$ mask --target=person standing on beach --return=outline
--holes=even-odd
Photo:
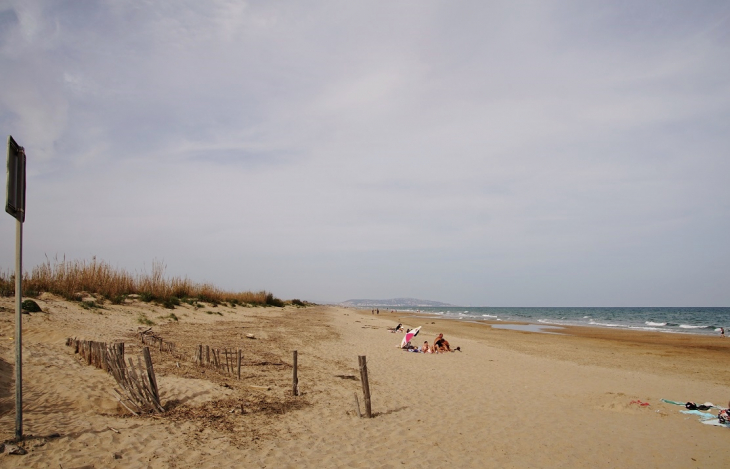
[[[723,327],[720,327],[720,332],[721,338],[725,338],[725,332]]]

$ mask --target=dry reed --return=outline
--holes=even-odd
[[[266,291],[227,292],[207,283],[197,284],[186,278],[174,277],[166,279],[164,274],[166,266],[161,261],[153,261],[150,273],[131,274],[121,269],[113,267],[108,263],[94,258],[90,261],[67,261],[65,257],[61,260],[56,259],[54,263],[47,259],[44,263],[23,274],[23,296],[30,297],[36,296],[41,292],[49,292],[71,300],[79,301],[88,294],[93,294],[115,303],[121,303],[126,296],[136,294],[146,301],[154,301],[169,305],[179,304],[179,300],[188,301],[201,301],[216,304],[221,303],[283,306],[283,302]],[[0,296],[12,296],[15,292],[14,273],[0,272]]]

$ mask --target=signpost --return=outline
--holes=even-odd
[[[22,231],[25,214],[26,158],[24,148],[18,145],[10,135],[8,139],[7,174],[7,185],[6,212],[16,219],[16,258],[15,281],[16,317],[15,342],[16,346],[15,373],[16,419],[15,439],[19,441],[23,439],[22,416]]]

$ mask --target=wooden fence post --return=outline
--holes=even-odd
[[[159,392],[154,371],[148,346],[143,348],[143,353],[147,375],[151,388],[150,390],[156,404],[161,407]]]
[[[360,419],[362,417],[360,409],[359,400],[356,392],[354,392],[355,405],[356,413],[357,411],[357,415]]]
[[[241,378],[241,364],[242,358],[241,349],[238,349],[237,366],[237,376],[240,381]]]
[[[363,389],[365,405],[365,413],[367,418],[372,418],[371,405],[371,401],[369,385],[367,369],[366,360],[366,356],[358,356],[361,379]]]
[[[293,393],[294,397],[299,395],[298,386],[298,378],[297,374],[298,362],[298,351],[294,349],[293,354]]]

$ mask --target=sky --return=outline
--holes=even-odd
[[[22,262],[27,270],[46,261],[98,259],[133,273],[149,272],[153,262],[164,262],[166,273],[232,291],[267,290],[282,298],[321,302],[412,297],[470,306],[730,306],[730,3],[725,1],[601,2],[565,1],[243,1],[0,0],[0,134],[12,135],[27,153],[27,199]],[[5,213],[0,218],[0,270],[14,270],[16,220]]]

